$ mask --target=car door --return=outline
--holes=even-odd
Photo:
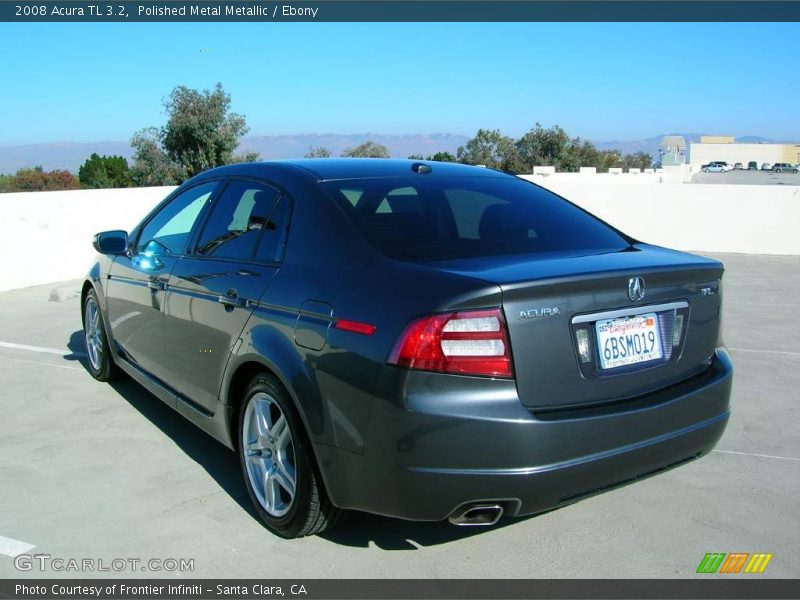
[[[212,202],[209,212],[191,253],[177,263],[170,277],[165,309],[165,332],[169,383],[196,408],[208,414],[215,412],[221,379],[229,357],[250,315],[279,267],[287,233],[290,201],[275,188],[262,182],[243,179],[231,179]]]
[[[113,338],[126,357],[136,365],[158,378],[165,376],[164,363],[163,303],[170,273],[181,255],[185,252],[193,229],[219,182],[214,181],[200,184],[179,193],[160,206],[142,225],[132,241],[129,253],[116,258],[109,271],[106,294],[108,319]]]

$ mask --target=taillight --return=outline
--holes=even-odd
[[[502,311],[497,309],[463,311],[432,315],[415,320],[407,326],[390,355],[388,362],[409,369],[434,371],[448,373],[509,378],[513,376],[507,330]]]

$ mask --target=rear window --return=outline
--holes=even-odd
[[[431,261],[501,255],[572,251],[612,251],[627,248],[628,241],[607,225],[548,191],[522,180],[483,177],[429,178],[419,176],[414,178],[387,178],[329,181],[322,184],[367,240],[380,252],[395,259],[414,261]]]

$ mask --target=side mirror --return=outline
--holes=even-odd
[[[126,231],[122,230],[112,230],[96,234],[93,239],[93,246],[96,251],[102,254],[111,255],[118,255],[125,254],[128,249],[128,235]]]

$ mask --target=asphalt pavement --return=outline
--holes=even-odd
[[[718,173],[712,172],[708,173],[700,172],[694,174],[691,179],[691,183],[704,184],[723,184],[746,185],[783,185],[796,186],[800,185],[800,174],[786,173],[787,172],[777,173],[769,171],[732,170],[727,172]]]
[[[130,380],[110,385],[94,381],[86,371],[78,308],[79,281],[0,292],[0,577],[252,577],[263,578],[394,577],[535,577],[648,578],[691,577],[707,552],[769,552],[774,556],[763,574],[737,577],[800,577],[800,410],[800,257],[725,255],[725,336],[736,366],[731,423],[715,451],[702,459],[663,474],[537,517],[504,520],[494,528],[460,528],[444,523],[412,523],[353,512],[339,527],[321,536],[288,541],[273,536],[257,522],[243,485],[236,457]],[[35,561],[11,556],[50,556],[45,570]],[[91,563],[95,571],[65,570],[71,558],[82,568]],[[125,569],[100,572],[116,560],[125,560]]]

